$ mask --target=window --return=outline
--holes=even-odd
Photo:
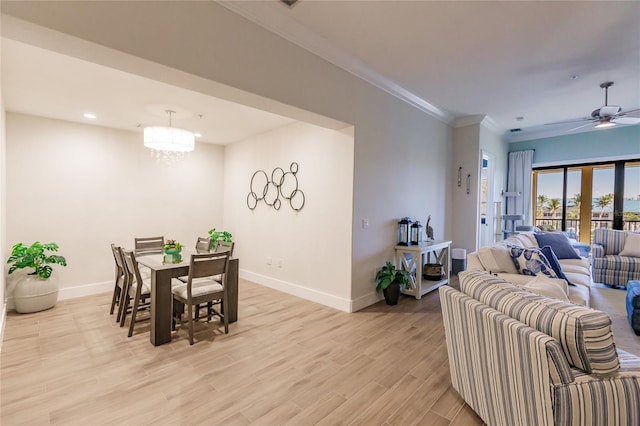
[[[533,203],[535,207],[534,224],[544,230],[566,232],[569,237],[590,244],[594,228],[620,229],[640,231],[640,160],[607,163],[578,165],[533,169]]]

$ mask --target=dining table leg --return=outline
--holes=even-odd
[[[173,270],[153,270],[151,276],[151,325],[150,338],[151,342],[155,347],[171,341],[172,307],[171,279],[174,275]]]

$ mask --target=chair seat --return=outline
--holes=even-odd
[[[202,278],[198,279],[193,279],[192,284],[192,298],[223,291],[223,287],[221,283],[215,280],[207,278]],[[172,293],[177,296],[183,299],[187,300],[187,284],[177,279],[172,279]]]
[[[151,292],[151,284],[150,279],[143,277],[142,278],[143,280],[141,292],[143,294],[150,294]],[[136,289],[137,285],[134,281],[131,285],[132,289]]]

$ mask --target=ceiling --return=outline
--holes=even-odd
[[[548,123],[585,117],[604,104],[604,92],[598,85],[609,80],[616,82],[609,92],[609,104],[621,105],[623,112],[640,108],[640,2],[601,2],[367,1],[330,1],[300,0],[291,8],[276,0],[261,1],[219,1],[226,7],[453,125],[463,124],[468,117],[486,116],[511,141],[564,133],[579,124],[544,126]],[[292,119],[241,105],[3,38],[2,51],[2,91],[7,110],[73,121],[85,121],[82,113],[93,112],[98,116],[91,124],[134,130],[139,126],[168,123],[167,108],[176,111],[172,125],[202,133],[205,142],[226,144],[288,124]],[[519,127],[521,132],[508,132]]]

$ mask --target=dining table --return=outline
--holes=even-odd
[[[152,345],[157,346],[170,342],[172,331],[172,301],[171,280],[175,278],[188,275],[191,254],[197,254],[196,250],[182,248],[181,259],[176,262],[172,261],[166,262],[164,254],[152,254],[136,257],[138,263],[150,269],[151,287],[151,313],[150,340]],[[229,323],[237,322],[238,300],[238,281],[239,259],[230,257],[226,285],[227,285],[228,311],[223,314],[228,315]]]

